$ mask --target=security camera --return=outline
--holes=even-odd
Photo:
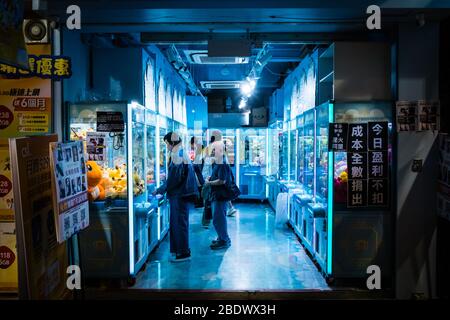
[[[25,41],[25,43],[30,44],[37,44],[35,43],[44,44],[49,43],[50,39],[49,30],[49,24],[48,20],[44,19],[24,19],[23,26],[23,30]]]

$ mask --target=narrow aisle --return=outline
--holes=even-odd
[[[235,217],[228,217],[228,225],[232,246],[227,250],[212,251],[209,246],[216,236],[212,223],[209,229],[202,228],[201,217],[202,209],[192,209],[190,216],[190,243],[192,254],[192,261],[177,263],[169,262],[169,243],[168,236],[161,244],[157,251],[150,256],[146,269],[139,274],[135,288],[156,289],[197,289],[234,290],[289,290],[316,289],[325,290],[329,289],[325,281],[305,252],[295,235],[290,229],[280,230],[274,228],[274,214],[269,206],[262,204],[236,204],[238,211]]]

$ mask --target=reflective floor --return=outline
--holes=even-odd
[[[232,246],[226,250],[212,251],[209,247],[212,240],[216,239],[216,234],[212,225],[207,229],[203,228],[201,224],[202,209],[192,209],[190,216],[190,245],[192,253],[192,261],[176,263],[169,262],[169,241],[168,237],[150,257],[146,269],[139,274],[134,288],[158,289],[255,290],[293,290],[310,289],[329,290],[325,281],[305,252],[297,238],[290,229],[278,229],[274,228],[275,215],[268,205],[261,204],[237,204],[238,213],[233,217],[228,217],[228,225]]]

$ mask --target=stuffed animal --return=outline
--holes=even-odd
[[[126,165],[116,165],[115,169],[108,169],[108,185],[107,194],[112,197],[127,197],[127,184],[126,169]]]
[[[89,201],[94,201],[98,200],[101,201],[105,199],[105,189],[103,179],[103,173],[101,167],[94,161],[86,161],[87,170],[88,192]]]
[[[139,195],[144,193],[145,189],[145,185],[144,180],[140,177],[138,172],[135,171],[133,175],[133,192],[135,196]]]

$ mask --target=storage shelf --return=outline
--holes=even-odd
[[[332,71],[320,80],[320,83],[329,83],[333,82],[334,71]]]

